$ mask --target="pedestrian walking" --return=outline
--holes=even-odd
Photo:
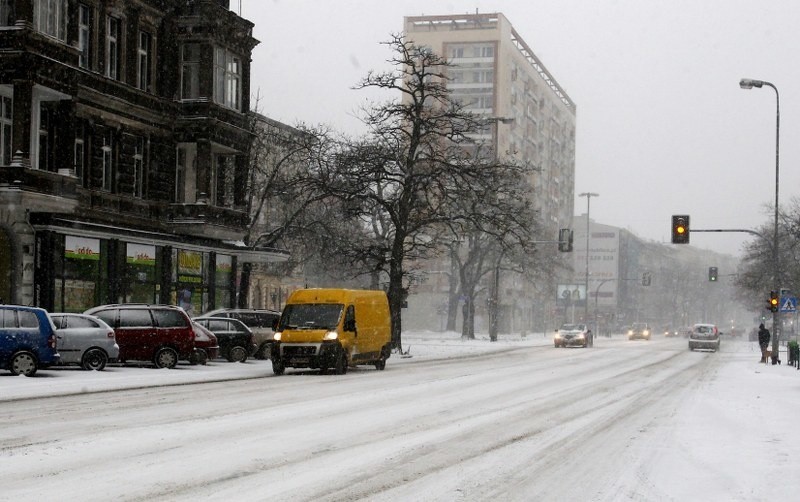
[[[770,341],[771,335],[768,329],[767,329],[762,322],[759,326],[758,335],[758,340],[761,351],[761,363],[767,363],[767,348]]]

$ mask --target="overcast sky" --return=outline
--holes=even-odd
[[[327,124],[350,135],[365,132],[357,118],[360,105],[376,96],[351,89],[371,69],[388,70],[388,49],[379,43],[403,29],[403,16],[502,12],[577,105],[575,215],[586,213],[586,198],[576,197],[581,191],[601,194],[591,201],[591,218],[597,222],[625,228],[646,239],[669,242],[671,214],[690,214],[692,229],[751,229],[772,224],[775,180],[776,96],[771,88],[740,90],[738,83],[742,77],[771,81],[781,93],[780,198],[782,206],[800,194],[800,57],[800,3],[795,0],[485,0],[231,0],[231,8],[255,23],[254,35],[261,43],[253,52],[252,93],[259,93],[258,111],[285,123]],[[738,255],[752,236],[744,233],[692,233],[692,245]]]

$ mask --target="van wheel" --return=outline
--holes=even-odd
[[[343,375],[347,373],[348,366],[347,365],[347,358],[346,354],[344,350],[340,350],[335,364],[334,371],[335,369],[335,374],[339,375]]]
[[[227,358],[229,362],[245,362],[247,359],[247,352],[245,348],[241,346],[235,346],[231,347],[228,353]]]
[[[285,371],[285,367],[281,360],[272,359],[272,365],[273,373],[277,376],[283,375]]]
[[[154,357],[154,363],[157,368],[166,368],[171,369],[176,367],[178,360],[178,356],[177,352],[173,349],[169,347],[161,347],[156,353]]]
[[[385,369],[386,365],[386,360],[382,355],[381,358],[375,362],[375,365],[376,369],[381,371]]]
[[[83,355],[81,361],[81,368],[88,371],[100,371],[104,369],[107,363],[108,359],[106,352],[98,348],[93,348],[86,351]]]
[[[23,375],[29,377],[35,376],[38,366],[37,358],[30,352],[17,352],[12,358],[9,365],[9,369],[12,375]]]

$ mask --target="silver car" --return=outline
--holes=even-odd
[[[103,370],[108,362],[116,360],[119,355],[119,347],[116,341],[114,331],[107,323],[94,316],[75,313],[54,313],[50,315],[56,327],[57,345],[61,359],[61,364],[78,364],[85,370]]]
[[[689,349],[693,351],[697,349],[709,349],[716,352],[720,346],[720,334],[716,325],[712,324],[698,323],[693,326],[689,336]]]

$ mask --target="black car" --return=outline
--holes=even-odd
[[[270,356],[274,333],[273,328],[280,316],[280,312],[263,309],[242,309],[224,308],[215,310],[206,313],[201,317],[222,317],[236,319],[241,321],[252,331],[255,342],[255,347],[252,355],[257,359],[268,359]]]
[[[231,362],[245,362],[250,354],[255,350],[255,345],[252,331],[242,322],[236,319],[223,317],[204,316],[195,318],[192,320],[210,331],[216,336],[220,355]]]

